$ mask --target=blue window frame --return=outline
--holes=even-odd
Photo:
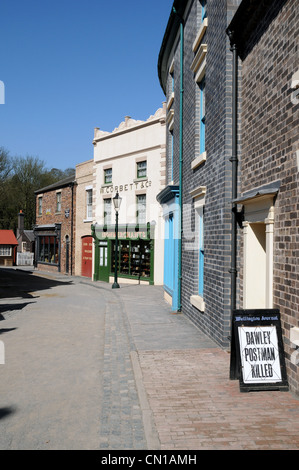
[[[178,276],[178,268],[179,246],[179,241],[178,237],[179,233],[179,224],[178,226],[179,215],[176,210],[168,214],[165,219],[165,229],[164,252],[164,289],[172,298],[172,307],[171,307],[173,311],[177,310],[178,306],[178,291],[179,287]]]
[[[198,226],[199,234],[199,251],[198,270],[198,294],[203,297],[204,281],[204,234],[203,213],[203,208],[201,208],[198,213],[199,217],[199,228]]]
[[[199,83],[200,93],[200,153],[206,152],[205,151],[205,78],[203,78],[203,80]]]
[[[173,181],[173,174],[174,158],[174,141],[173,132],[169,133],[171,134],[171,181]]]
[[[202,10],[202,22],[206,17],[207,16],[206,9],[206,2],[207,4],[206,0],[201,0]]]

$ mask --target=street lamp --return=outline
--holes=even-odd
[[[122,198],[119,195],[118,190],[117,192],[114,198],[113,197],[113,201],[115,212],[116,217],[115,232],[115,263],[114,282],[111,288],[118,288],[120,287],[117,281],[117,270],[118,250],[118,214],[120,207]]]

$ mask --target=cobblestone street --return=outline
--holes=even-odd
[[[1,269],[0,311],[1,315],[1,339],[5,347],[5,364],[1,364],[0,405],[1,420],[0,445],[1,450],[43,449],[144,450],[299,450],[299,400],[289,392],[262,392],[240,393],[238,381],[229,381],[229,354],[218,347],[198,330],[183,314],[172,314],[160,287],[124,285],[113,291],[110,284],[91,282],[85,279],[5,269]]]

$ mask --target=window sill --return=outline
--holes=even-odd
[[[91,218],[86,218],[88,219],[84,219],[83,222],[84,223],[89,223],[93,221],[93,219]]]
[[[147,176],[145,177],[135,178],[133,181],[134,183],[148,181],[148,177]]]
[[[194,295],[190,297],[190,301],[193,306],[199,310],[199,311],[204,312],[205,308],[205,303],[202,297],[198,295]]]
[[[191,169],[193,170],[199,166],[206,161],[206,152],[203,152],[191,162]]]

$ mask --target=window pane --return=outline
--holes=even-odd
[[[203,153],[205,150],[205,80],[204,78],[200,84],[200,153]]]
[[[92,189],[86,191],[87,205],[87,210],[86,212],[87,218],[92,218]]]
[[[203,297],[204,281],[204,235],[203,216],[203,212],[204,211],[200,210],[198,216],[199,214],[199,224],[198,228],[199,232],[199,254],[198,267],[199,271],[198,282],[198,294]]]
[[[38,249],[38,261],[43,262],[55,264],[58,264],[58,255],[59,251],[58,240],[56,236],[40,236],[39,238]]]
[[[57,193],[57,206],[56,210],[57,212],[61,212],[61,193]]]
[[[144,162],[137,162],[137,178],[147,177],[147,161],[142,161]]]
[[[112,168],[104,170],[104,183],[107,184],[112,183]]]
[[[138,195],[137,198],[137,223],[140,224],[145,224],[146,222],[146,195]]]
[[[1,246],[0,249],[0,256],[11,256],[11,247]]]
[[[111,209],[112,205],[111,203],[111,199],[104,199],[104,224],[111,224]]]
[[[38,200],[38,214],[41,215],[42,215],[42,197],[39,197]]]

